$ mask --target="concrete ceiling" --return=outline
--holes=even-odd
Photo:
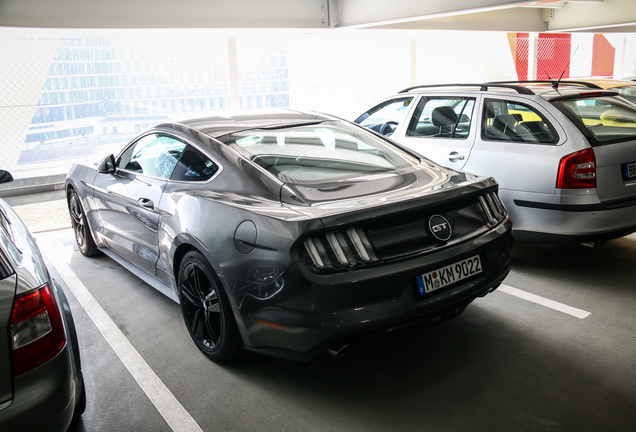
[[[525,32],[593,32],[597,33],[620,32],[636,32],[636,6],[633,0],[551,0],[529,1],[493,0],[178,0],[0,0],[0,26],[15,27],[116,28],[163,28],[186,27],[217,28],[356,28],[482,30]]]

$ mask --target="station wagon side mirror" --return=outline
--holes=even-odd
[[[0,184],[3,183],[7,183],[13,181],[13,177],[12,176],[8,171],[4,170],[0,170]]]
[[[111,154],[106,157],[98,164],[97,171],[100,173],[109,173],[111,174],[115,172],[115,160],[114,155]]]

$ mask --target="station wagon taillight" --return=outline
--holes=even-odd
[[[560,161],[559,166],[556,187],[560,189],[584,189],[596,187],[596,169],[595,156],[592,148],[581,151],[564,156]]]
[[[24,373],[38,366],[52,358],[64,348],[66,340],[62,319],[51,289],[48,284],[35,290],[16,296],[14,302],[9,324],[12,350],[12,367],[14,376]]]

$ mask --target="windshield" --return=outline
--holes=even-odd
[[[589,137],[598,144],[605,144],[636,139],[636,105],[617,97],[599,97],[568,100],[563,100],[553,103],[560,109]]]
[[[281,181],[298,184],[316,184],[340,179],[388,173],[419,163],[418,159],[370,133],[347,123],[335,121],[329,121],[311,125],[302,125],[270,129],[257,129],[244,131],[229,135],[223,141],[244,156],[278,177]]]

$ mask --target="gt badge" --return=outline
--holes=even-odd
[[[452,234],[452,229],[450,223],[443,217],[439,215],[433,215],[429,220],[429,228],[432,235],[437,239],[441,241],[445,241],[449,240]]]

